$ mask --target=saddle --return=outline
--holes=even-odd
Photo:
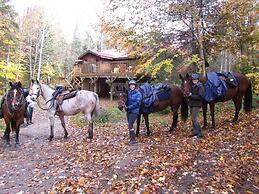
[[[76,96],[76,95],[78,91],[79,90],[68,91],[70,90],[65,90],[61,92],[61,93],[57,95],[55,99],[56,99],[57,106],[56,108],[56,112],[63,112],[61,105],[63,104],[64,100],[70,99]]]

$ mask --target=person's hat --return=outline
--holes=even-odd
[[[137,84],[135,80],[130,80],[129,83],[129,85],[136,85]]]
[[[191,77],[192,79],[193,80],[199,80],[199,76],[200,78],[199,74],[195,73],[194,74],[193,73]]]

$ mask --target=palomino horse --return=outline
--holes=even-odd
[[[2,108],[3,112],[4,119],[6,126],[6,127],[3,138],[6,140],[6,144],[9,148],[10,146],[10,125],[12,130],[16,132],[16,146],[20,146],[19,140],[19,136],[20,126],[23,122],[26,109],[25,106],[25,97],[23,91],[21,82],[14,83],[10,82],[11,89],[9,91],[6,95],[5,98]]]
[[[231,100],[233,100],[235,107],[235,113],[234,117],[232,121],[234,123],[238,120],[238,116],[240,111],[243,97],[244,97],[244,108],[245,112],[250,112],[252,108],[252,92],[251,83],[249,79],[245,76],[239,73],[233,73],[233,74],[237,80],[239,86],[235,87],[229,87],[224,97],[215,100],[209,103],[205,101],[203,101],[203,108],[202,106],[203,112],[204,124],[203,128],[207,126],[207,119],[206,115],[207,111],[207,104],[209,104],[212,121],[212,128],[215,128],[215,119],[214,115],[215,103],[220,102],[225,102]],[[186,74],[185,78],[180,75],[179,75],[182,82],[182,83],[181,87],[185,97],[188,97],[191,91],[191,76],[188,75],[190,74]],[[201,76],[201,77],[200,79],[204,86],[208,78]]]
[[[64,116],[69,116],[77,114],[81,112],[84,114],[84,119],[89,123],[88,130],[88,136],[90,139],[93,138],[93,124],[92,117],[98,115],[99,111],[99,98],[97,94],[91,91],[83,90],[78,91],[75,97],[69,99],[64,101],[61,106],[62,111],[57,114],[56,110],[57,104],[56,99],[53,99],[52,95],[55,90],[45,84],[41,83],[32,80],[30,88],[31,95],[37,99],[41,94],[44,99],[48,108],[43,110],[47,110],[50,122],[50,133],[49,140],[52,140],[54,136],[54,121],[55,115],[59,116],[62,126],[64,130],[64,138],[68,138],[68,133],[66,129],[65,123]]]
[[[173,85],[171,86],[170,87],[170,98],[169,100],[159,101],[155,104],[152,110],[152,112],[158,112],[163,110],[169,106],[171,109],[173,113],[173,121],[170,128],[169,132],[173,132],[177,126],[178,118],[178,110],[181,105],[181,119],[185,121],[188,117],[188,106],[187,101],[179,87]],[[147,131],[147,135],[150,135],[149,122],[149,117],[148,119],[149,114],[145,113],[142,108],[140,108],[140,112],[139,116],[137,120],[137,125],[136,136],[140,135],[139,134],[139,130],[141,118],[142,114],[144,118]],[[122,110],[124,109],[126,104],[127,98],[127,93],[123,92],[119,93],[118,107],[121,111]],[[143,104],[140,106],[143,107]]]

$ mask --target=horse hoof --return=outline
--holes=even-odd
[[[171,133],[175,132],[175,128],[170,128],[169,133]]]
[[[47,139],[50,141],[54,140],[53,139],[53,136],[51,136]]]
[[[151,136],[151,132],[150,132],[146,134],[148,135],[146,136]]]
[[[207,125],[203,125],[202,128],[205,129],[207,128]]]
[[[64,137],[66,140],[68,138],[68,134],[65,134]]]
[[[139,134],[134,135],[137,137],[139,137]]]

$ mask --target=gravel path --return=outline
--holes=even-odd
[[[51,170],[51,165],[46,165],[46,168],[40,170],[37,168],[39,164],[41,164],[51,159],[54,155],[58,154],[48,148],[52,143],[47,140],[50,132],[49,125],[49,121],[48,116],[46,111],[43,111],[36,107],[34,112],[33,119],[34,123],[26,127],[22,127],[20,133],[20,137],[21,147],[17,148],[14,146],[15,142],[14,135],[16,134],[11,134],[11,140],[12,148],[3,148],[3,139],[0,140],[1,144],[0,151],[0,194],[24,192],[33,193],[33,192],[38,193],[45,191],[45,189],[49,188],[53,185],[54,177],[48,177],[48,171]],[[55,136],[54,140],[63,138],[63,129],[60,123],[59,118],[55,118]],[[39,173],[45,177],[45,180],[38,180]],[[45,172],[46,176],[44,176]]]

